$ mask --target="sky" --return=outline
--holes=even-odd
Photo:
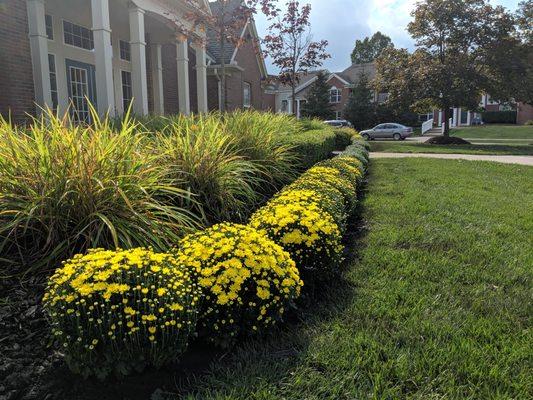
[[[331,71],[342,71],[350,65],[350,55],[353,49],[356,39],[362,39],[378,31],[390,36],[396,47],[414,49],[414,43],[405,29],[411,20],[410,14],[417,0],[300,0],[301,4],[310,3],[312,7],[311,16],[311,30],[315,40],[327,39],[329,43],[328,50],[332,57],[324,63],[324,67]],[[501,5],[512,11],[516,10],[519,0],[491,0],[492,5]],[[267,31],[268,24],[263,15],[257,14],[256,21],[259,35],[264,36]],[[267,66],[270,73],[277,73],[275,69],[267,57]],[[281,4],[285,0],[280,0]]]

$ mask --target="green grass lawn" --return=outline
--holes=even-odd
[[[477,144],[467,145],[434,145],[421,143],[386,141],[370,141],[371,152],[417,153],[444,153],[467,154],[500,155],[533,155],[533,145],[506,145],[502,144],[492,145]]]
[[[340,400],[345,399],[530,399],[533,384],[531,315],[531,277],[533,262],[531,234],[533,230],[533,168],[482,162],[413,159],[372,161],[367,194],[363,202],[363,228],[350,239],[351,256],[344,267],[343,278],[323,287],[324,295],[299,315],[299,321],[284,326],[269,339],[247,342],[212,363],[207,373],[190,379],[180,378],[173,395],[156,397],[174,399]]]
[[[533,126],[503,125],[484,125],[484,126],[462,127],[464,128],[454,129],[451,131],[454,136],[470,139],[510,139],[514,140],[519,139],[526,141],[533,142]]]

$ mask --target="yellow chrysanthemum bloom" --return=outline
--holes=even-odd
[[[277,322],[281,317],[280,308],[285,307],[298,297],[303,283],[294,262],[284,250],[265,235],[248,226],[224,223],[214,226],[204,231],[186,237],[180,243],[176,258],[181,265],[196,267],[200,277],[199,284],[203,289],[205,298],[199,323],[200,333],[212,341],[222,345],[230,344],[238,335],[252,333],[252,324],[264,328]],[[260,322],[256,320],[258,316],[263,316]]]

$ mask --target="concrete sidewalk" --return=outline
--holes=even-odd
[[[533,156],[496,155],[485,155],[463,154],[453,154],[431,153],[398,153],[376,152],[370,152],[370,159],[389,158],[423,158],[446,159],[459,160],[482,161],[489,161],[510,164],[516,164],[529,166],[533,166]]]

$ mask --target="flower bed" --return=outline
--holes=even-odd
[[[335,274],[342,259],[343,247],[341,241],[346,228],[346,221],[357,203],[357,195],[367,163],[367,151],[364,143],[355,137],[352,145],[340,156],[320,163],[310,169],[254,213],[248,225],[220,224],[188,236],[181,240],[173,254],[161,254],[143,249],[124,251],[91,251],[84,256],[79,255],[68,261],[51,278],[44,300],[58,342],[65,350],[68,363],[74,371],[104,376],[111,372],[121,375],[148,365],[157,367],[176,358],[182,353],[193,330],[209,341],[222,346],[232,345],[237,338],[264,332],[282,319],[285,310],[297,299],[304,284],[328,278]]]

